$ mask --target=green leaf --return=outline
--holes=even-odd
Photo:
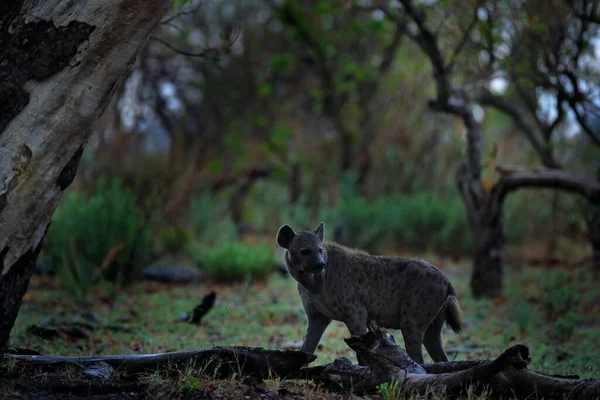
[[[209,172],[216,173],[221,171],[223,166],[223,160],[220,158],[214,158],[208,162],[207,169],[208,167]]]
[[[289,128],[284,126],[280,125],[275,128],[271,134],[271,140],[274,145],[283,147],[283,146],[287,144],[291,136],[291,132]]]
[[[266,82],[261,82],[258,87],[257,93],[258,97],[263,98],[270,96],[272,93],[272,85]]]
[[[286,178],[287,176],[287,172],[285,168],[278,167],[280,168],[274,168],[271,174],[271,177],[275,179],[279,179],[282,180]]]
[[[270,61],[270,65],[271,69],[275,72],[288,72],[292,70],[294,65],[295,60],[295,56],[291,53],[279,53],[272,55]]]
[[[261,114],[253,113],[248,113],[248,118],[250,121],[255,127],[262,128],[266,127],[267,123],[267,118],[265,115]]]

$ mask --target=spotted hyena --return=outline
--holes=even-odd
[[[353,337],[366,334],[368,321],[373,321],[385,328],[402,330],[406,351],[416,362],[423,363],[422,344],[435,362],[448,360],[441,338],[442,327],[446,321],[456,334],[461,331],[461,312],[453,286],[442,272],[432,265],[422,260],[410,258],[373,255],[363,251],[348,248],[333,242],[323,242],[324,226],[323,222],[316,230],[295,232],[289,225],[282,225],[277,234],[277,243],[285,250],[284,255],[289,272],[298,283],[298,289],[308,320],[306,335],[301,350],[313,354],[325,330],[332,320],[344,322]]]

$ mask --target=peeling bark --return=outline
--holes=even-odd
[[[19,0],[0,6],[0,249],[2,256],[0,260],[0,356],[3,351],[42,244],[46,229],[63,192],[73,181],[84,147],[96,120],[106,105],[113,91],[162,17],[167,12],[172,0],[122,0],[107,2],[100,0],[85,0],[75,2]]]
[[[38,255],[43,245],[43,239],[35,249],[28,251],[15,262],[10,270],[0,280],[0,314],[3,318],[0,318],[0,359],[2,358],[3,352],[7,345],[11,329],[16,319],[22,298],[27,290],[29,282],[34,270]],[[0,254],[0,262],[3,262],[5,257],[8,252],[8,248],[4,248]]]

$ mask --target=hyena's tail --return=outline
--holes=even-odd
[[[456,333],[460,333],[463,327],[462,318],[462,311],[459,305],[454,288],[449,283],[449,287],[448,296],[445,302],[445,318],[447,323],[452,329]]]

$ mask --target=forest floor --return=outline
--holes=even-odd
[[[11,346],[30,349],[49,355],[94,355],[150,353],[197,349],[215,345],[254,346],[270,349],[299,349],[305,327],[305,318],[295,284],[291,277],[275,274],[265,282],[222,285],[204,283],[182,286],[142,281],[126,288],[114,299],[105,296],[101,288],[95,291],[91,301],[86,304],[76,303],[59,284],[57,277],[33,277],[11,337]],[[476,301],[470,296],[468,262],[454,263],[446,259],[429,257],[451,280],[456,289],[467,329],[457,336],[446,327],[442,336],[450,360],[486,359],[494,357],[518,342],[530,347],[533,358],[529,368],[553,374],[576,374],[582,377],[600,377],[600,295],[598,280],[586,269],[506,268],[504,297]],[[158,372],[134,380],[123,376],[103,398],[235,398],[244,399],[295,398],[351,398],[324,392],[309,382],[271,380],[259,385],[246,385],[234,380],[218,381],[191,367],[168,373]],[[0,369],[0,398],[15,398],[27,388],[32,394],[29,398],[52,398],[49,389],[59,398],[68,398],[67,393],[83,397],[99,379],[83,378],[77,369],[66,368],[57,374],[41,370],[24,372],[9,358]],[[341,339],[349,336],[344,324],[333,322],[325,333],[313,365],[325,364],[341,356],[356,361],[355,355]],[[198,325],[178,321],[182,312],[190,312],[211,290],[216,293],[215,305]],[[62,324],[78,328],[51,338],[42,338],[33,326],[58,326]],[[393,332],[402,346],[401,332]],[[72,389],[74,380],[78,382],[77,391]],[[426,363],[431,361],[425,351]]]

